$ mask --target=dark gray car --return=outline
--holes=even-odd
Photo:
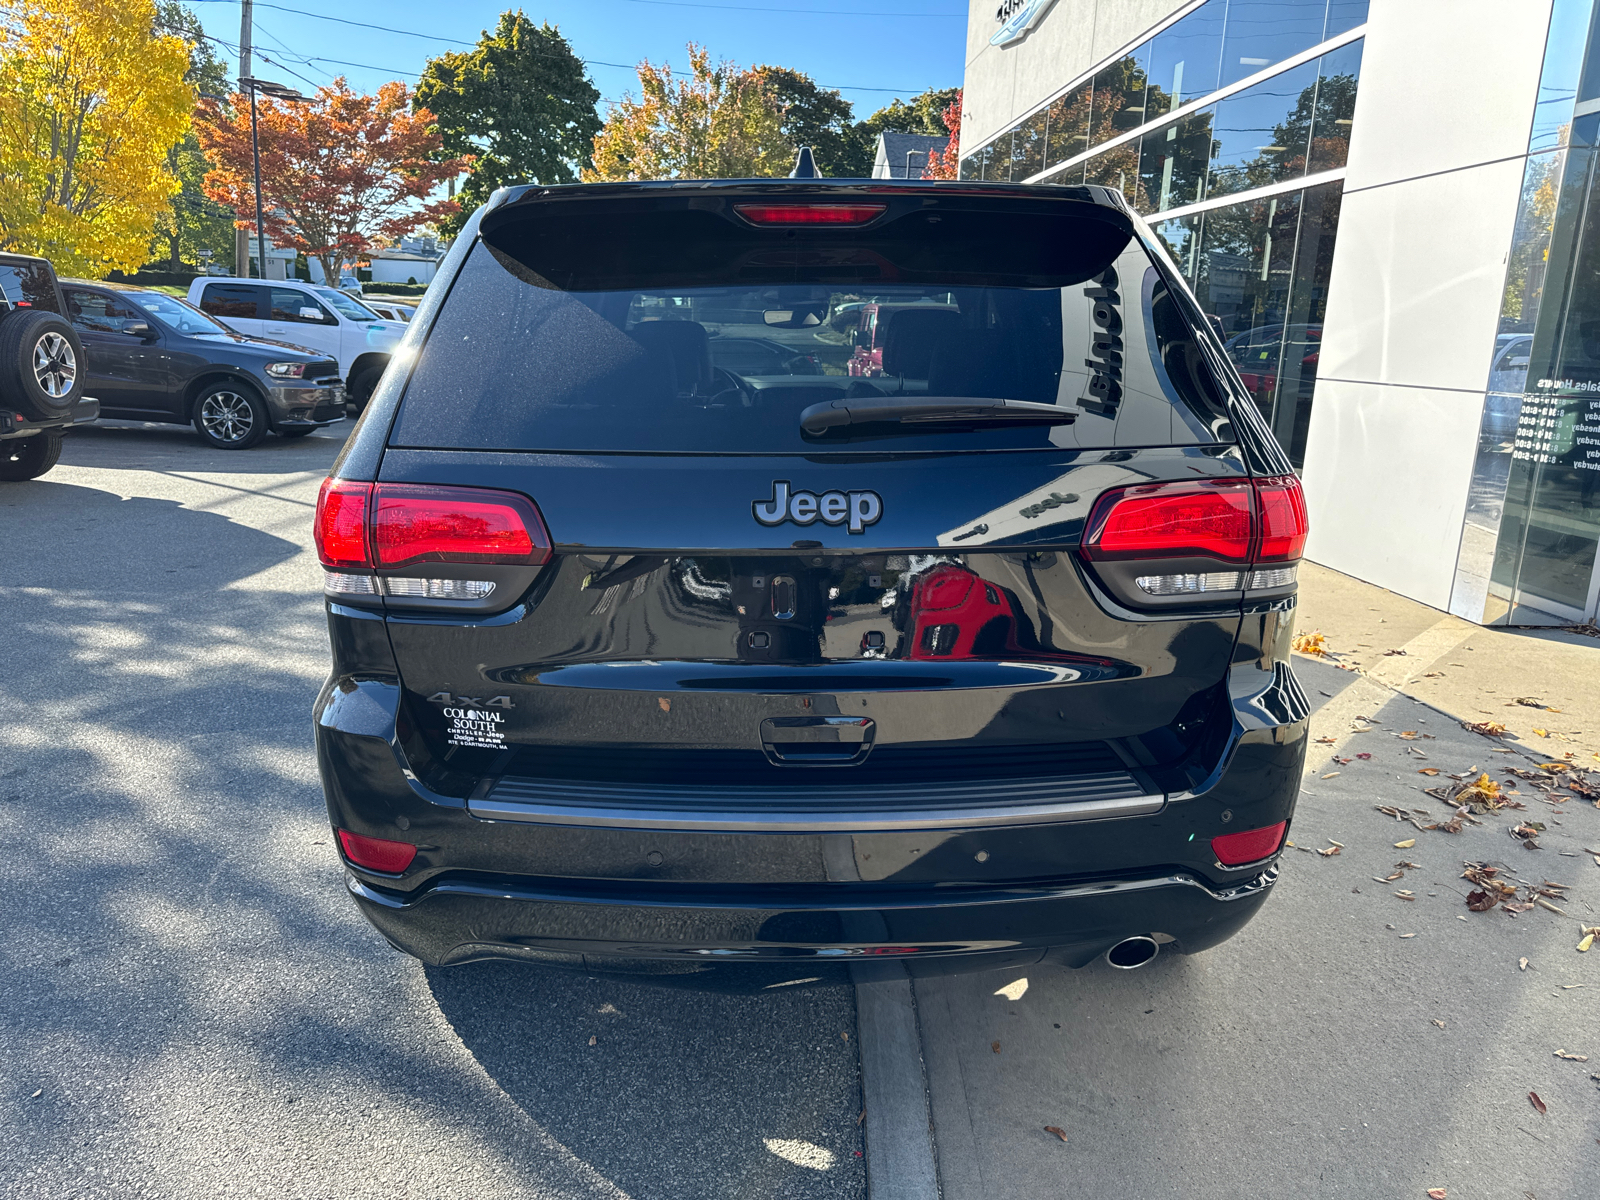
[[[193,425],[210,444],[225,449],[246,449],[259,444],[270,431],[293,438],[344,419],[344,388],[336,360],[304,347],[242,336],[182,300],[159,292],[64,280],[61,285],[69,317],[83,344],[86,373],[85,391],[100,400],[102,416]]]

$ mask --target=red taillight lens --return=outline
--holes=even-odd
[[[417,847],[409,843],[366,837],[340,829],[337,834],[346,857],[354,864],[374,871],[393,874],[402,873],[410,866],[417,852]]]
[[[1280,822],[1272,826],[1224,835],[1212,839],[1211,845],[1217,861],[1226,866],[1236,866],[1265,859],[1277,852],[1283,841],[1286,830],[1286,822]]]
[[[1256,480],[1256,488],[1261,522],[1260,545],[1256,559],[1257,563],[1295,561],[1301,557],[1307,536],[1309,524],[1303,491],[1298,479],[1292,476]]]
[[[373,517],[373,543],[377,567],[393,567],[424,561],[543,565],[550,556],[550,541],[539,513],[529,500],[514,493],[477,489],[416,485],[378,484]]]
[[[1190,482],[1186,481],[1132,486],[1102,495],[1090,517],[1082,547],[1087,558],[1102,560],[1177,557],[1206,557],[1242,563],[1250,561],[1253,525],[1251,484],[1247,481]]]
[[[886,211],[887,206],[882,204],[861,204],[818,203],[792,204],[735,204],[734,209],[746,220],[755,225],[787,226],[808,225],[853,226],[868,224]]]
[[[314,525],[314,537],[320,561],[326,567],[368,567],[370,560],[367,526],[373,483],[325,479],[319,492]]]

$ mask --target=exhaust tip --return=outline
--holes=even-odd
[[[1122,970],[1132,970],[1144,966],[1156,957],[1160,947],[1156,941],[1146,936],[1134,936],[1126,939],[1114,945],[1106,952],[1105,959],[1111,967]]]

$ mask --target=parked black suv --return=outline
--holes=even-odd
[[[67,320],[53,267],[45,258],[0,253],[0,482],[36,479],[51,470],[60,458],[63,433],[74,425],[94,421],[99,413],[96,400],[83,398],[82,346]]]
[[[220,449],[251,449],[271,432],[293,438],[345,419],[345,393],[337,362],[323,354],[297,345],[243,336],[183,300],[152,290],[70,280],[61,283],[67,310],[81,340],[88,383],[107,417],[193,425],[204,440]]]
[[[774,964],[786,976],[890,956],[914,973],[1059,959],[1136,967],[1165,944],[1192,954],[1236,933],[1269,895],[1300,781],[1309,707],[1289,665],[1297,566],[1307,527],[1300,487],[1187,289],[1138,217],[1105,188],[790,180],[518,188],[497,193],[458,238],[371,405],[321,492],[316,520],[335,664],[315,707],[320,769],[352,896],[393,945],[435,964],[501,957],[595,969],[691,973],[719,964]],[[768,335],[802,351],[846,344],[828,315],[869,296],[893,306],[879,375],[745,375],[717,365],[708,346],[729,315],[759,309]]]

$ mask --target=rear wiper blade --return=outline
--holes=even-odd
[[[808,406],[799,414],[802,431],[813,436],[853,426],[892,424],[927,426],[931,430],[1001,425],[1064,425],[1073,423],[1080,412],[1079,408],[1007,399],[936,396],[881,396],[838,399]]]

